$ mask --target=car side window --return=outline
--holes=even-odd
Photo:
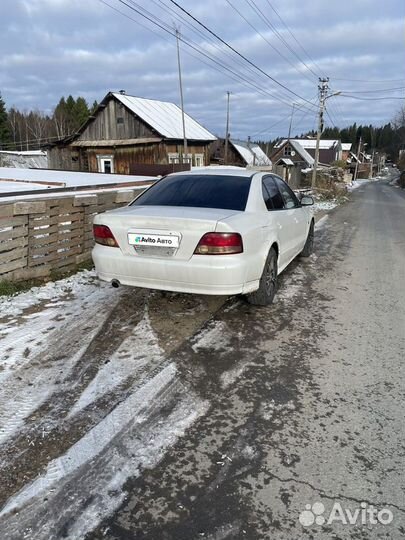
[[[264,177],[262,182],[264,199],[268,210],[279,210],[284,209],[284,202],[279,190],[274,179],[270,176]],[[266,192],[267,198],[265,195]]]
[[[284,202],[284,208],[289,209],[300,207],[300,203],[294,193],[291,189],[281,178],[275,177],[275,180],[279,189]]]
[[[266,188],[264,180],[262,180],[262,189],[263,197],[267,210],[273,210],[273,206],[272,202],[268,189]]]

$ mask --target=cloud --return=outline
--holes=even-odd
[[[116,0],[106,0],[115,8],[126,13],[127,18],[95,0],[2,0],[3,16],[0,22],[0,89],[7,105],[51,111],[62,95],[82,95],[91,103],[94,99],[101,100],[108,91],[124,88],[129,94],[179,102],[175,39],[153,26],[155,34],[136,23],[153,27]],[[317,77],[302,64],[302,59],[315,74],[330,75],[332,89],[348,91],[371,90],[405,85],[388,81],[401,78],[404,63],[402,22],[405,13],[403,0],[394,0],[384,4],[369,0],[331,2],[291,0],[287,3],[280,0],[256,0],[256,4],[265,16],[258,16],[245,1],[229,0],[260,32],[263,38],[237,14],[226,0],[205,0],[197,3],[190,0],[180,0],[181,4],[272,77],[280,81],[295,94],[315,103],[317,91]],[[285,134],[288,128],[290,104],[301,100],[270,80],[218,42],[214,43],[195,23],[184,17],[180,25],[181,34],[192,40],[197,50],[213,56],[219,64],[214,65],[196,51],[181,45],[186,110],[213,132],[222,135],[225,129],[226,90],[231,90],[231,133],[238,138],[259,133],[264,138]],[[358,101],[336,97],[328,101],[329,113],[335,124],[343,126],[351,122],[381,124],[391,119],[400,105],[400,101]],[[174,22],[179,23],[173,12],[163,11],[174,7],[166,0],[159,2],[137,0],[143,7],[153,13],[154,20],[160,19],[172,29]],[[313,127],[316,113],[303,110],[295,113],[293,131],[299,133]],[[288,31],[271,6],[281,15],[294,36]],[[380,84],[352,81],[388,80]],[[277,30],[282,39],[267,25],[266,18]],[[226,70],[225,66],[243,77],[243,81]]]

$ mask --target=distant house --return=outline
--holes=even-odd
[[[270,159],[258,144],[247,141],[243,141],[235,139],[229,139],[228,148],[228,153],[226,163],[228,165],[245,167],[249,166],[271,168],[272,164]],[[211,163],[221,165],[225,164],[225,139],[218,139],[211,147]]]
[[[350,155],[352,147],[352,143],[342,143],[342,159],[343,161],[347,161],[350,157]]]
[[[322,139],[321,138],[319,148],[319,163],[326,165],[330,164],[335,161],[342,159],[342,145],[340,140]],[[304,138],[300,139],[290,139],[290,141],[294,141],[299,143],[313,158],[315,158],[316,138]],[[277,144],[274,148],[278,148],[284,145],[287,139],[284,139]]]
[[[0,167],[23,168],[25,169],[30,168],[42,168],[44,169],[48,167],[48,162],[47,153],[41,150],[31,150],[27,151],[0,151]]]
[[[373,174],[373,169],[377,168],[377,164],[373,164],[373,155],[368,154],[363,151],[358,154],[354,152],[350,151],[348,157],[346,161],[349,169],[352,175],[357,174],[357,178],[370,178]]]
[[[286,139],[275,146],[271,155],[271,159],[273,164],[273,171],[294,187],[300,187],[301,182],[302,172],[313,168],[314,163],[314,159],[298,140],[294,139]]]
[[[173,103],[130,96],[123,92],[117,93],[109,92],[93,114],[75,135],[48,145],[49,168],[56,169],[123,174],[147,174],[153,164],[156,174],[164,174],[178,167],[180,162],[187,163],[186,167],[207,165],[209,161],[209,146],[217,138],[190,116],[185,114],[185,128],[187,143],[187,156],[183,155],[183,133],[181,109]]]

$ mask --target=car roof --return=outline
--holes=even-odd
[[[207,167],[203,168],[194,168],[189,171],[178,172],[172,173],[168,176],[175,175],[192,175],[209,176],[213,175],[228,176],[251,177],[258,171],[248,170],[244,168],[236,167]]]

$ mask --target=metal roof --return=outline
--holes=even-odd
[[[48,168],[48,162],[47,153],[43,151],[39,150],[33,150],[29,151],[0,151],[0,167],[21,168]]]
[[[278,161],[288,166],[293,166],[294,164],[292,160],[288,158],[282,158]]]
[[[305,149],[316,149],[316,139],[290,139],[290,143],[293,141],[297,142]],[[329,149],[339,145],[340,141],[338,140],[320,139],[319,149]],[[275,145],[275,148],[279,148],[283,146],[288,139],[284,139]]]
[[[167,139],[183,139],[182,116],[181,109],[174,103],[142,98],[119,93],[111,94],[131,111],[138,116],[161,135]],[[216,137],[195,120],[185,113],[185,130],[187,139],[197,141],[215,141]]]
[[[352,143],[342,143],[342,150],[345,151],[350,151],[352,147]]]
[[[247,165],[264,166],[271,166],[272,162],[271,161],[261,148],[260,146],[254,143],[250,143],[243,141],[231,139],[230,141],[234,148],[245,161]]]
[[[297,140],[290,139],[289,143],[294,149],[303,159],[307,164],[311,166],[314,165],[315,160],[314,159]]]

